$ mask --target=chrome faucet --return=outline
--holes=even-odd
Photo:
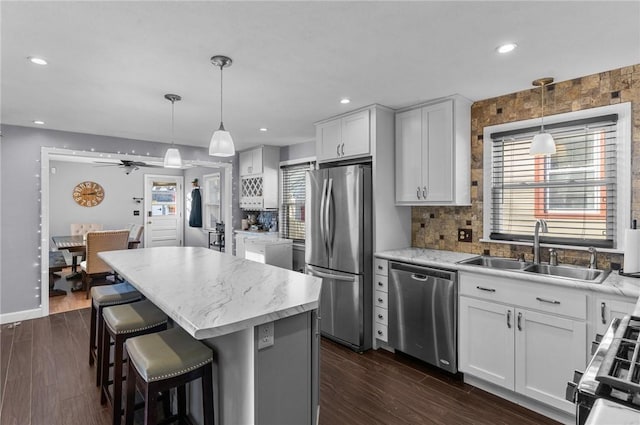
[[[588,251],[590,254],[590,256],[588,268],[593,269],[597,268],[597,252],[595,247],[590,247],[589,246]]]
[[[547,233],[548,229],[546,221],[542,219],[538,219],[535,224],[534,233],[534,247],[533,245],[534,253],[534,264],[540,264],[540,247],[539,232]]]

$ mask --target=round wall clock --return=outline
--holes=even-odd
[[[104,189],[100,184],[90,181],[84,181],[75,186],[72,196],[74,200],[78,205],[86,207],[91,207],[99,205],[104,200]]]

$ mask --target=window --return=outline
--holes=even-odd
[[[306,190],[306,171],[313,168],[313,163],[305,162],[304,164],[300,164],[285,166],[281,167],[281,186],[280,233],[283,238],[304,241],[305,237],[305,212]]]
[[[531,241],[536,220],[543,219],[547,221],[549,232],[541,235],[541,241],[551,244],[619,249],[620,236],[630,218],[629,178],[630,162],[630,107],[623,104],[552,116],[545,128],[555,138],[557,154],[546,156],[530,156],[528,152],[533,136],[539,131],[539,119],[485,128],[485,199],[484,230],[491,240],[516,242]]]

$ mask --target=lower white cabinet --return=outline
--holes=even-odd
[[[571,377],[574,370],[584,370],[587,358],[586,347],[587,324],[585,318],[564,317],[543,311],[546,304],[542,302],[540,311],[522,307],[528,303],[528,298],[515,296],[512,303],[496,302],[490,298],[501,299],[502,281],[494,279],[496,286],[489,288],[479,285],[472,275],[461,274],[461,293],[470,292],[470,286],[484,288],[482,299],[461,296],[459,304],[459,368],[463,372],[524,395],[546,404],[570,413],[575,411],[575,405],[565,400],[566,381]],[[552,288],[543,288],[542,300],[563,300],[565,293],[562,289],[556,297]],[[519,282],[509,281],[510,289],[518,290]]]
[[[634,309],[636,302],[629,300],[625,300],[611,296],[604,295],[602,296],[594,296],[595,307],[594,311],[596,312],[595,319],[595,328],[596,334],[603,335],[614,318],[621,318],[626,315],[631,313]]]
[[[374,320],[374,338],[386,343],[388,339],[388,261],[383,259],[376,258],[374,265],[374,298],[373,302]],[[374,346],[376,345],[374,340]]]

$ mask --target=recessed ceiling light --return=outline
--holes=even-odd
[[[514,50],[517,46],[517,44],[515,43],[506,43],[501,45],[496,48],[497,52],[503,54],[508,53]]]
[[[45,123],[44,121],[40,120],[36,120],[32,121],[34,123],[32,124],[40,125],[44,125]]]
[[[342,98],[340,101],[341,104],[346,104],[350,103],[350,99],[346,98]]]
[[[267,132],[268,130],[267,128],[263,127],[258,129],[260,130],[259,131],[263,132]]]
[[[48,63],[45,59],[37,57],[30,56],[28,59],[31,63],[39,65],[47,65]]]

